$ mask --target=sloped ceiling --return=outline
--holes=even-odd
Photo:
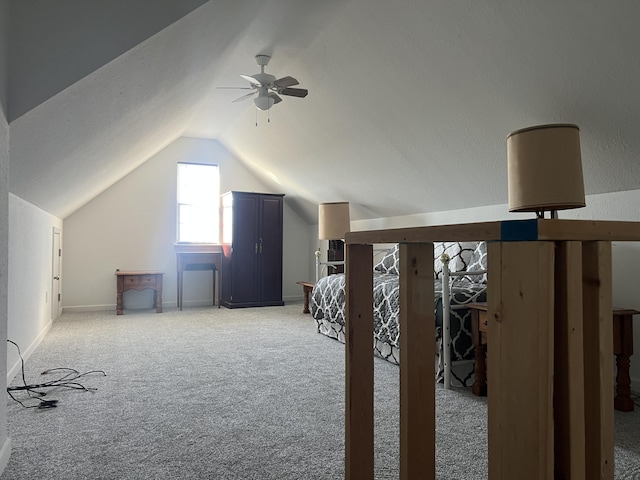
[[[10,191],[63,218],[180,136],[215,138],[277,190],[287,194],[287,202],[313,224],[318,202],[349,200],[353,218],[372,218],[507,203],[505,136],[515,129],[542,123],[569,122],[580,125],[586,192],[597,193],[640,189],[640,58],[635,51],[640,43],[640,5],[635,0],[607,2],[593,0],[485,2],[443,2],[355,0],[317,2],[224,0],[207,2],[189,13],[166,10],[151,25],[139,20],[148,37],[141,42],[139,30],[124,28],[122,35],[128,38],[105,54],[103,44],[120,25],[116,2],[107,18],[113,27],[94,38],[84,29],[52,18],[45,26],[52,37],[62,27],[73,42],[88,42],[104,62],[95,68],[81,54],[58,55],[56,67],[42,60],[44,44],[21,45],[18,56],[9,55],[11,72],[21,64],[38,58],[32,74],[44,82],[55,76],[57,85],[28,92],[15,82],[10,84],[10,100],[17,95],[24,110],[10,123]],[[286,97],[268,113],[256,111],[251,102],[231,103],[244,91],[220,90],[217,86],[245,86],[239,75],[259,72],[253,57],[260,52],[273,55],[266,71],[278,77],[292,75],[311,93],[304,99]],[[69,16],[83,0],[67,0],[54,15]],[[62,80],[56,70],[65,70],[67,61],[76,73]],[[12,32],[21,27],[12,21]]]

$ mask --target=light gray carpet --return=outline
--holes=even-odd
[[[104,370],[108,376],[91,375],[81,380],[85,386],[99,389],[93,393],[59,390],[46,395],[59,400],[58,407],[50,410],[24,409],[8,398],[8,428],[14,446],[10,462],[1,480],[45,478],[52,479],[341,479],[344,471],[344,345],[317,333],[311,317],[301,313],[302,305],[232,310],[201,307],[157,314],[151,311],[126,311],[122,317],[111,312],[63,314],[27,362],[26,373],[28,383],[42,382],[42,370],[66,366],[81,371]],[[486,400],[472,396],[468,390],[437,388],[437,475],[439,479],[486,479]],[[398,478],[398,366],[376,359],[376,479]],[[616,414],[616,479],[640,479],[640,412]]]

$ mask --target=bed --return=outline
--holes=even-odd
[[[472,367],[468,369],[466,376],[457,375],[451,367],[454,361],[472,361],[474,357],[470,310],[463,308],[465,304],[486,300],[486,244],[482,242],[439,242],[434,245],[434,275],[435,279],[434,298],[436,321],[434,327],[434,339],[436,343],[437,361],[436,379],[449,386],[453,377],[466,386],[473,371]],[[397,365],[400,361],[399,338],[399,245],[394,245],[386,251],[374,267],[373,278],[374,317],[373,354]],[[311,313],[317,324],[317,332],[345,343],[345,287],[346,279],[344,274],[335,274],[319,278],[312,291],[310,302]]]

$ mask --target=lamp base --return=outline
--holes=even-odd
[[[545,211],[543,210],[539,210],[537,211],[536,212],[536,218],[540,219],[544,219],[545,217],[544,218]],[[549,213],[550,214],[549,217],[551,219],[556,219],[558,218],[557,214],[557,210],[550,210]]]
[[[329,246],[327,252],[327,262],[338,261],[344,261],[344,242],[341,240],[329,240]],[[344,265],[336,265],[328,267],[328,274],[344,273]]]

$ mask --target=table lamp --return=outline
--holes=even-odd
[[[319,240],[329,240],[329,247],[327,253],[327,263],[336,262],[344,262],[344,242],[345,234],[350,231],[349,202],[332,202],[319,204]],[[333,265],[333,271],[329,273],[344,273],[344,264],[339,265]]]
[[[534,211],[538,218],[544,218],[544,212],[549,210],[551,218],[557,218],[557,210],[585,207],[585,198],[578,126],[571,124],[549,124],[529,127],[512,132],[507,138],[508,178],[509,212]]]

